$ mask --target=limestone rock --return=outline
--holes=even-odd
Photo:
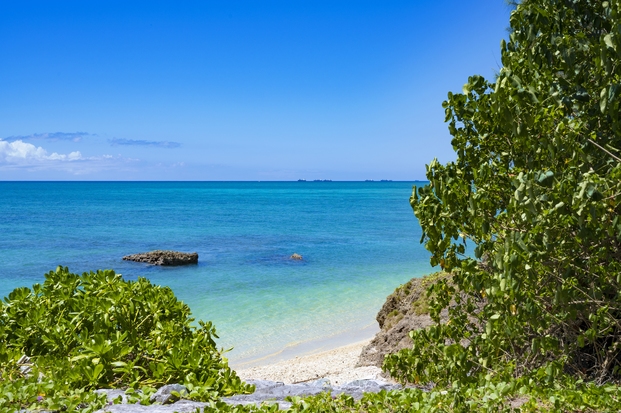
[[[290,257],[290,259],[297,260],[302,260],[303,258],[302,256],[296,253],[293,253]]]
[[[176,251],[162,250],[156,250],[154,251],[124,256],[122,260],[148,263],[153,265],[170,266],[174,266],[194,264],[198,264],[198,255],[196,252],[192,253],[185,253]]]
[[[403,386],[388,383],[380,380],[357,380],[347,383],[342,386],[331,386],[328,380],[321,379],[310,383],[287,384],[265,380],[248,380],[246,383],[255,385],[255,392],[251,394],[243,394],[222,398],[222,401],[230,405],[247,405],[276,404],[280,410],[285,410],[291,407],[291,403],[285,400],[288,396],[297,396],[301,397],[315,395],[325,392],[329,392],[333,395],[347,394],[358,400],[366,393],[376,393],[383,390],[387,391],[401,389]],[[109,404],[96,413],[174,413],[202,411],[209,403],[191,401],[182,399],[171,404],[158,404],[147,406],[143,406],[139,404],[127,404],[127,399],[122,390],[98,390],[108,395],[108,400],[113,400],[121,396],[121,404]],[[186,388],[178,384],[161,387],[151,399],[156,402],[167,403],[154,396],[160,394],[169,393],[173,390],[177,391],[181,394],[180,388]]]
[[[363,348],[357,366],[374,366],[381,367],[385,356],[412,346],[412,341],[409,336],[410,331],[426,328],[434,323],[428,313],[427,302],[428,304],[427,291],[430,284],[444,278],[451,276],[442,272],[431,276],[420,278],[414,278],[398,288],[390,295],[377,315],[376,319],[381,329],[369,344]],[[441,315],[441,320],[445,320],[448,314],[446,308]]]
[[[357,380],[347,383],[342,386],[331,386],[328,380],[322,379],[307,383],[285,384],[281,382],[274,382],[263,380],[251,380],[245,381],[249,384],[253,384],[257,387],[253,394],[245,395],[236,395],[222,399],[228,404],[235,405],[259,404],[263,402],[277,402],[282,410],[291,407],[289,403],[284,400],[288,397],[316,395],[325,392],[329,392],[334,396],[342,394],[346,394],[351,396],[358,400],[367,392],[376,393],[382,390],[393,390],[402,389],[401,385],[389,383],[377,380]]]
[[[196,402],[188,400],[180,400],[175,403],[167,405],[151,405],[129,404],[115,404],[109,405],[97,411],[96,413],[174,413],[196,413],[197,411],[202,412],[205,407],[209,406],[209,403],[200,402]]]
[[[171,385],[166,385],[160,388],[149,398],[152,403],[158,402],[156,403],[167,404],[172,399],[178,398],[172,394],[173,391],[179,393],[179,396],[182,397],[188,394],[187,388],[185,386],[178,384],[169,384]]]
[[[119,389],[98,389],[94,392],[100,394],[105,394],[109,402],[112,403],[116,401],[120,400],[120,402],[125,404],[129,401],[128,400],[127,396],[123,390]]]

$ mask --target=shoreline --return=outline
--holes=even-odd
[[[262,367],[276,364],[286,361],[324,353],[358,344],[364,342],[368,343],[380,330],[374,319],[372,323],[359,329],[351,331],[345,331],[326,337],[322,337],[307,341],[290,344],[278,351],[270,354],[249,357],[236,360],[229,360],[229,366],[235,370],[245,370],[258,367]]]
[[[272,363],[253,367],[239,368],[232,367],[242,380],[266,380],[291,384],[304,383],[323,379],[328,381],[330,385],[339,386],[355,380],[378,380],[395,383],[389,377],[385,376],[380,368],[374,366],[356,367],[361,351],[372,340],[370,338],[365,340],[310,354],[302,355]]]

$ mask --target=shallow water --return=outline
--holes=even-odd
[[[297,343],[324,342],[331,337],[355,336],[365,329],[373,328],[375,316],[386,296],[400,284],[429,272],[428,254],[420,244],[421,230],[408,203],[414,182],[0,182],[0,296],[5,297],[13,288],[43,281],[43,275],[58,265],[68,266],[73,272],[112,268],[130,280],[144,275],[154,283],[170,286],[178,297],[190,306],[195,318],[214,321],[220,338],[217,343],[224,348],[235,347],[227,356],[233,363],[258,358],[294,347]],[[185,267],[158,267],[123,261],[121,256],[154,249],[170,249],[199,252],[199,265]],[[294,252],[304,256],[302,262],[287,259]]]

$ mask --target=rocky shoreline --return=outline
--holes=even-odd
[[[443,271],[420,278],[414,278],[397,288],[386,300],[376,317],[380,330],[367,346],[363,348],[359,359],[358,366],[372,366],[381,367],[384,359],[385,355],[393,353],[412,346],[412,341],[409,335],[410,331],[422,329],[432,325],[433,321],[429,315],[427,290],[430,285],[441,279],[446,279],[451,277]],[[445,320],[449,313],[444,309],[440,316],[441,320]]]
[[[229,405],[268,404],[277,404],[280,410],[291,408],[291,403],[285,400],[288,397],[317,395],[323,392],[329,392],[334,396],[345,394],[357,399],[361,399],[364,393],[394,390],[403,388],[399,385],[377,380],[356,380],[340,386],[333,386],[328,379],[321,379],[308,383],[286,384],[282,382],[263,380],[246,380],[248,384],[254,385],[256,389],[254,393],[245,395],[237,395],[220,399]],[[202,411],[209,403],[193,401],[182,399],[170,404],[166,404],[171,398],[171,391],[175,391],[182,395],[186,391],[184,386],[176,385],[169,385],[161,388],[151,397],[151,401],[158,404],[147,406],[123,403],[117,404],[111,404],[96,412],[101,413],[180,413]],[[110,403],[120,397],[125,401],[126,399],[124,392],[120,390],[99,390],[98,392],[106,394]]]

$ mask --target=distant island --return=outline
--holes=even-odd
[[[330,179],[314,179],[316,180],[312,180],[312,182],[332,182],[332,180]],[[393,180],[387,179],[383,179],[378,182],[393,182]],[[363,181],[366,182],[376,182],[375,180],[371,179],[367,179]],[[298,179],[297,182],[307,182],[307,180],[305,179]]]

